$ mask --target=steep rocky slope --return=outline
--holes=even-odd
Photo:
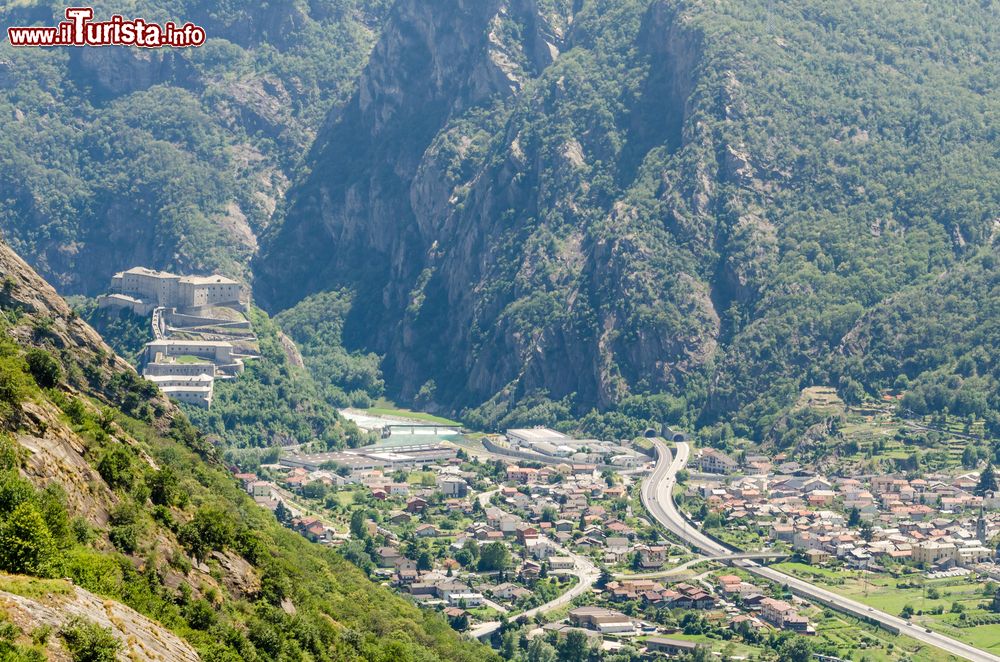
[[[152,384],[146,383],[70,310],[63,300],[5,244],[0,244],[0,537],[0,624],[13,623],[17,641],[44,652],[50,659],[65,659],[63,627],[77,614],[111,631],[123,644],[120,659],[305,659],[481,660],[490,651],[464,640],[440,618],[422,611],[373,583],[340,556],[283,528],[239,488],[204,439]]]
[[[23,632],[31,632],[46,628],[57,632],[73,622],[73,618],[82,618],[110,631],[122,646],[120,659],[127,660],[157,662],[195,662],[201,659],[192,647],[172,632],[120,603],[103,599],[90,592],[63,581],[44,582],[45,594],[33,599],[0,589],[0,609],[9,621]],[[70,659],[64,646],[55,637],[45,648],[46,654],[55,659]],[[18,589],[24,589],[24,583],[0,574],[0,586],[9,581]]]
[[[388,353],[388,371],[404,394],[412,395],[430,376],[439,375],[438,400],[452,404],[460,394],[477,403],[510,386],[523,391],[545,388],[557,399],[574,392],[583,401],[607,406],[627,390],[621,368],[657,387],[676,382],[682,373],[696,369],[712,354],[719,323],[705,287],[687,273],[666,274],[635,269],[636,263],[660,259],[645,239],[637,243],[615,227],[636,222],[635,212],[613,198],[616,176],[632,177],[646,149],[663,141],[677,147],[683,111],[670,108],[648,123],[635,119],[635,130],[615,117],[592,112],[610,96],[623,94],[629,107],[614,109],[625,115],[658,114],[641,102],[641,85],[682,105],[693,83],[693,56],[698,39],[659,14],[645,15],[636,6],[579,13],[568,3],[477,3],[432,10],[422,3],[398,3],[350,104],[334,113],[314,149],[312,174],[293,194],[287,221],[270,241],[259,272],[258,294],[274,305],[286,305],[305,293],[344,281],[362,289],[354,329],[375,328],[375,346]],[[644,327],[641,336],[622,343],[621,330],[631,318],[667,305],[676,315]],[[617,53],[601,32],[616,22],[636,41],[636,52]],[[326,236],[336,250],[319,262],[300,258]],[[688,312],[695,331],[682,338],[676,306]],[[665,50],[678,50],[679,58],[662,58]]]
[[[637,394],[680,394],[703,421],[734,411],[759,428],[804,385],[829,383],[835,348],[863,311],[910,285],[924,281],[987,243],[1000,207],[994,131],[998,100],[988,92],[997,81],[989,8],[971,1],[945,7],[910,0],[794,3],[662,0],[551,2],[516,0],[428,3],[399,0],[349,102],[331,113],[308,158],[309,171],[291,188],[285,221],[269,231],[255,266],[257,293],[273,310],[288,307],[310,293],[347,287],[356,295],[343,332],[347,344],[385,354],[384,371],[393,392],[444,408],[479,407],[471,416],[494,425],[522,403],[558,403],[572,413],[613,406]],[[549,420],[527,410],[521,420]]]

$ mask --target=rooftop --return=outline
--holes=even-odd
[[[140,266],[131,268],[127,270],[115,274],[115,278],[122,278],[125,274],[136,275],[166,279],[176,279],[180,282],[197,285],[214,284],[238,285],[238,282],[227,277],[215,274],[207,276],[181,276],[168,272],[155,270]]]
[[[560,432],[546,428],[526,428],[522,429],[510,429],[506,432],[508,436],[515,435],[530,442],[549,441],[553,439],[569,439],[568,436]]]

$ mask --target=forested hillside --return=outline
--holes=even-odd
[[[931,281],[908,289],[884,302],[863,317],[842,343],[843,368],[845,379],[905,393],[901,403],[904,409],[917,415],[950,414],[973,420],[985,419],[987,433],[1000,438],[1000,370],[996,348],[1000,346],[1000,258],[995,251],[984,250],[981,254],[959,265]]]
[[[997,151],[997,17],[990,3],[851,0],[689,2],[685,0],[422,2],[399,0],[392,10],[350,101],[333,109],[308,158],[308,168],[289,193],[285,220],[270,227],[255,266],[255,291],[271,309],[287,308],[309,294],[346,288],[353,294],[342,334],[348,347],[381,353],[388,390],[405,398],[421,397],[486,426],[584,416],[591,408],[612,411],[626,403],[641,416],[681,408],[688,423],[731,419],[737,432],[761,435],[804,385],[829,384],[872,391],[899,376],[857,360],[846,376],[840,354],[865,339],[866,357],[889,355],[895,342],[878,328],[878,314],[892,314],[894,297],[946,294],[931,284],[943,273],[960,273],[993,245],[1000,216],[1000,170]],[[934,319],[919,315],[908,324],[919,350]],[[966,322],[955,345],[972,349],[982,328]],[[943,359],[935,367],[946,380],[956,367]]]
[[[203,47],[191,49],[86,48],[14,49],[3,39],[0,48],[0,227],[11,244],[64,293],[99,294],[115,271],[138,264],[187,272],[222,271],[233,277],[247,277],[247,263],[258,247],[256,236],[267,227],[299,159],[331,105],[346,98],[369,50],[386,2],[339,0],[216,3],[194,0],[166,3],[143,0],[127,4],[100,2],[93,5],[98,20],[119,12],[156,21],[190,21],[205,27],[209,38]],[[63,18],[65,2],[5,2],[0,11],[2,25],[53,24]]]
[[[371,582],[345,559],[281,526],[271,513],[257,506],[236,483],[197,429],[108,347],[8,246],[0,243],[0,604],[0,656],[5,660],[72,659],[161,659],[221,661],[326,660],[492,660],[492,652],[459,636],[441,617],[427,613]],[[60,621],[56,627],[39,619],[47,612]]]

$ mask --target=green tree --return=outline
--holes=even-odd
[[[967,445],[963,451],[961,462],[963,467],[967,469],[971,469],[975,468],[979,460],[979,456],[976,448],[971,445]]]
[[[221,509],[209,507],[201,507],[196,513],[192,520],[182,527],[177,538],[193,557],[203,561],[211,551],[221,551],[233,545],[236,534],[236,526],[231,516]]]
[[[313,481],[303,486],[302,491],[303,496],[307,498],[318,499],[322,499],[325,497],[327,489],[325,484],[321,481]]]
[[[511,566],[511,556],[507,546],[499,542],[492,542],[482,546],[480,552],[478,567],[479,571],[500,571],[505,570]]]
[[[579,662],[587,659],[587,637],[583,632],[574,629],[569,631],[564,638],[560,640],[558,647],[558,660],[561,662]]]
[[[51,576],[54,572],[58,557],[58,549],[42,515],[33,503],[26,502],[19,504],[0,525],[0,569],[10,573],[40,576]]]
[[[14,356],[2,356],[0,360],[0,414],[9,416],[27,395],[30,381],[22,368],[22,363]]]
[[[812,645],[803,636],[793,636],[786,640],[781,647],[780,652],[781,656],[781,660],[788,662],[811,662],[813,655]]]
[[[991,601],[990,606],[990,611],[997,613],[1000,613],[1000,588],[998,588],[994,594]]]
[[[33,485],[24,479],[13,468],[5,471],[0,471],[0,515],[10,513],[19,505],[32,499],[35,493]]]
[[[216,622],[217,618],[216,612],[208,601],[204,599],[200,599],[192,602],[187,606],[186,617],[189,625],[196,630],[207,630]]]
[[[122,489],[127,490],[132,487],[135,477],[131,453],[124,445],[116,443],[106,450],[97,465],[97,470],[111,489]]]
[[[469,626],[469,618],[468,613],[463,611],[459,616],[450,619],[450,624],[453,629],[461,632],[467,630]]]
[[[111,510],[109,521],[109,539],[119,550],[125,553],[135,553],[139,548],[139,544],[145,533],[146,528],[137,507],[133,503],[123,502]]]
[[[527,662],[555,662],[557,658],[557,650],[542,637],[538,636],[531,640],[527,649],[526,656]]]
[[[151,501],[156,505],[172,506],[182,501],[182,494],[178,478],[175,472],[169,466],[149,474],[146,480],[149,488]]]
[[[984,496],[989,493],[996,492],[998,488],[996,476],[992,462],[988,462],[981,474],[974,493],[978,496]]]
[[[369,537],[367,525],[367,519],[365,509],[358,508],[352,512],[350,523],[350,530],[352,537],[363,541]]]
[[[860,510],[856,507],[852,507],[849,513],[847,522],[847,526],[853,528],[859,526],[861,519],[861,515]]]
[[[468,567],[477,561],[479,554],[479,546],[477,541],[471,538],[464,543],[462,547],[455,555],[455,560],[459,562],[463,567]]]
[[[26,357],[26,361],[29,370],[35,381],[40,387],[49,388],[56,386],[62,380],[62,371],[58,362],[50,353],[38,348],[33,348],[28,350]]]

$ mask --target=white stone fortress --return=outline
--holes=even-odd
[[[220,275],[204,276],[180,276],[143,267],[136,267],[117,273],[111,279],[111,294],[101,297],[101,306],[126,307],[140,314],[147,314],[157,307],[186,309],[217,304],[240,303],[243,298],[242,287],[238,282]]]
[[[247,317],[248,299],[240,283],[224,276],[181,276],[139,266],[113,275],[110,293],[97,299],[101,308],[126,308],[140,315],[150,315],[154,340],[146,345],[142,375],[158,385],[162,392],[179,401],[206,407],[211,406],[215,379],[232,379],[244,370],[244,359],[258,358],[256,340]]]

